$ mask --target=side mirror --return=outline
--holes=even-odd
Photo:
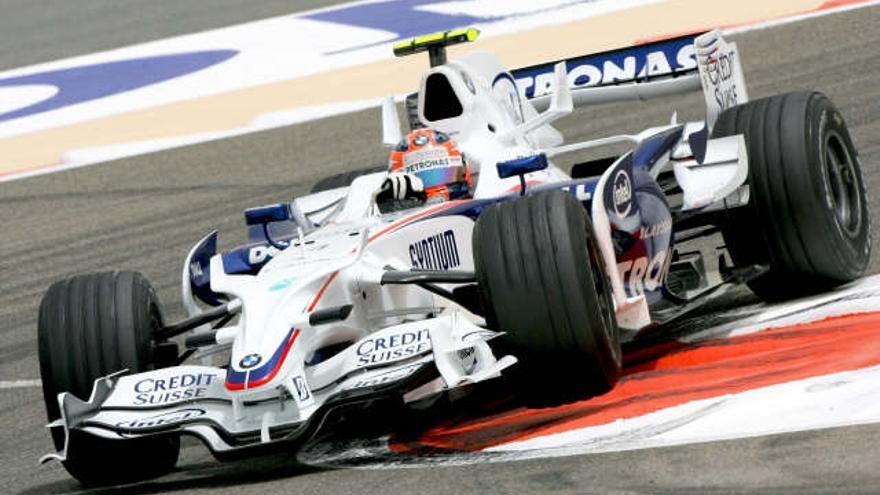
[[[547,156],[543,153],[530,156],[497,163],[498,174],[500,178],[507,178],[518,175],[522,176],[528,173],[534,172],[546,169],[548,166]]]
[[[525,193],[525,174],[546,169],[548,165],[547,157],[543,152],[535,155],[515,159],[497,163],[496,167],[498,172],[499,177],[503,179],[515,176],[519,176],[521,189],[520,190],[521,195]]]
[[[273,222],[291,220],[291,215],[290,206],[286,203],[281,203],[277,204],[252,208],[245,210],[245,220],[247,225],[262,225]]]

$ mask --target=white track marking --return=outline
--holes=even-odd
[[[198,33],[183,35],[76,57],[0,72],[0,79],[28,75],[53,70],[70,69],[148,57],[217,50],[233,50],[237,53],[231,58],[196,71],[144,86],[48,111],[0,122],[0,137],[10,137],[89,120],[263,85],[392,58],[390,47],[396,34],[386,31],[306,18],[302,13],[270,18]],[[545,9],[533,6],[529,14],[515,8],[499,8],[486,16],[499,16],[503,18],[485,17],[486,21],[478,24],[482,30],[482,38],[595,16],[658,2],[663,0],[631,0],[621,1],[598,0],[576,5],[558,5]],[[342,10],[350,5],[340,5],[326,10]],[[443,3],[433,7],[442,10]],[[22,108],[31,100],[23,100]]]
[[[800,380],[683,404],[638,417],[497,446],[487,450],[498,452],[522,452],[533,451],[542,457],[640,449],[760,436],[791,432],[880,422],[880,366]]]
[[[42,381],[38,379],[24,379],[22,380],[0,380],[0,390],[10,389],[25,388],[34,388],[42,386]]]
[[[376,107],[381,100],[354,101],[313,107],[305,107],[261,115],[254,119],[249,126],[227,131],[186,135],[163,139],[125,143],[102,147],[75,149],[64,154],[63,164],[47,171],[37,170],[15,175],[16,179],[46,174],[133,156],[211,141],[230,138],[259,131],[308,122],[313,120],[347,114]],[[0,176],[0,183],[5,180]]]
[[[802,21],[827,15],[836,14],[873,6],[880,5],[880,0],[873,0],[862,3],[847,5],[794,15],[779,19],[770,20],[722,30],[724,34],[737,34],[752,31],[766,29]]]
[[[636,416],[502,444],[480,451],[420,457],[396,454],[389,449],[387,438],[351,440],[349,444],[315,444],[302,453],[302,460],[308,464],[376,468],[418,467],[428,465],[456,465],[590,454],[682,445],[855,425],[880,423],[880,366],[875,366],[810,377],[727,394],[721,389],[718,396],[684,403]],[[831,293],[791,302],[764,306],[748,318],[707,329],[699,334],[701,338],[712,338],[751,333],[780,326],[803,324],[841,315],[880,310],[880,277],[872,275]]]
[[[47,112],[0,123],[0,136],[10,136],[178,101],[188,101],[196,98],[277,81],[295,79],[311,73],[351,66],[388,57],[388,32],[303,19],[301,13],[172,38],[5,72],[0,77],[28,74],[37,70],[58,69],[85,64],[203,49],[235,49],[240,53],[228,61],[201,71],[161,83]],[[73,146],[59,159],[60,165],[0,176],[0,183],[118,158],[277,127],[328,116],[347,113],[346,104],[334,103],[305,109],[283,109],[255,118],[244,126],[216,132],[191,133],[144,142],[121,143],[91,149],[85,142],[79,150]],[[523,14],[518,2],[503,3],[509,7],[497,13],[513,15],[500,22],[490,21],[480,25],[487,37],[553,24],[563,19],[569,21],[662,1],[654,0],[599,1],[568,5],[566,0],[554,0],[549,11]],[[875,0],[726,29],[725,33],[741,33],[880,4],[880,0]],[[452,1],[428,6],[419,10],[450,10],[475,8],[473,3]],[[348,51],[344,49],[367,44],[364,48]],[[278,46],[284,47],[284,53],[279,55]],[[345,5],[320,10],[335,10]],[[362,101],[352,107],[362,108]],[[33,93],[29,97],[36,98],[41,94]],[[322,40],[319,46],[315,46],[315,40]],[[280,59],[291,63],[277,63]]]
[[[298,124],[324,118],[344,115],[354,112],[377,107],[381,99],[360,101],[344,102],[288,110],[280,109],[276,112],[257,116],[248,126],[221,132],[193,134],[158,140],[123,143],[110,146],[95,148],[72,149],[64,155],[62,164],[48,169],[38,169],[4,177],[0,175],[0,183],[67,170],[123,158],[221,139],[244,135],[265,130]],[[724,34],[736,34],[766,29],[813,18],[880,4],[880,0],[876,0],[867,3],[851,5],[738,27],[723,30]],[[396,100],[403,100],[405,95],[396,95]]]
[[[389,448],[387,437],[370,440],[352,440],[345,442],[312,444],[300,454],[300,461],[311,465],[368,469],[418,468],[428,466],[455,466],[626,451],[730,440],[837,427],[880,423],[880,365],[868,368],[821,376],[685,403],[633,418],[621,419],[600,425],[503,444],[481,451],[420,456],[394,454]]]
[[[725,338],[745,335],[770,329],[808,323],[843,315],[849,315],[880,311],[880,275],[874,275],[860,279],[832,292],[775,304],[760,304],[733,309],[732,313],[742,313],[743,317],[729,323],[706,329],[683,337],[681,341],[690,343],[713,338]]]

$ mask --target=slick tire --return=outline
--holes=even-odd
[[[822,93],[805,91],[785,94],[754,101],[728,109],[720,115],[713,131],[713,138],[743,133],[748,151],[750,200],[748,205],[730,210],[720,228],[735,266],[766,265],[770,270],[748,283],[752,291],[765,301],[778,301],[825,291],[859,277],[864,273],[870,257],[871,243],[868,203],[857,153],[844,120],[830,100]]]
[[[609,284],[590,221],[582,205],[567,193],[552,190],[489,206],[480,216],[475,226],[473,241],[476,274],[484,311],[489,328],[506,332],[504,341],[520,362],[516,378],[524,397],[541,402],[563,401],[606,392],[613,388],[621,373],[621,349]]]
[[[311,189],[312,194],[348,186],[358,177],[387,170],[386,166],[379,166],[345,172],[332,175],[319,180]]]
[[[38,349],[45,404],[50,422],[60,417],[58,394],[66,391],[83,400],[89,399],[95,379],[123,370],[135,373],[153,369],[155,356],[151,333],[163,324],[158,298],[144,276],[134,272],[107,272],[76,276],[53,284],[44,296],[40,305],[38,325]],[[175,435],[126,439],[107,439],[72,430],[64,468],[85,486],[97,486],[132,482],[156,477],[171,471],[176,464],[180,447],[179,436]],[[65,445],[63,428],[55,427],[51,430],[55,447],[60,450]]]

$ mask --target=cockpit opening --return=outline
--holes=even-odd
[[[463,107],[446,75],[438,72],[429,75],[425,81],[424,92],[422,96],[424,99],[424,106],[423,110],[424,116],[428,121],[436,121],[459,117],[463,112]]]

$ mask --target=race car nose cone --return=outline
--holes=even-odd
[[[245,356],[240,360],[239,365],[242,368],[251,368],[259,364],[262,358],[259,354],[250,354]]]

